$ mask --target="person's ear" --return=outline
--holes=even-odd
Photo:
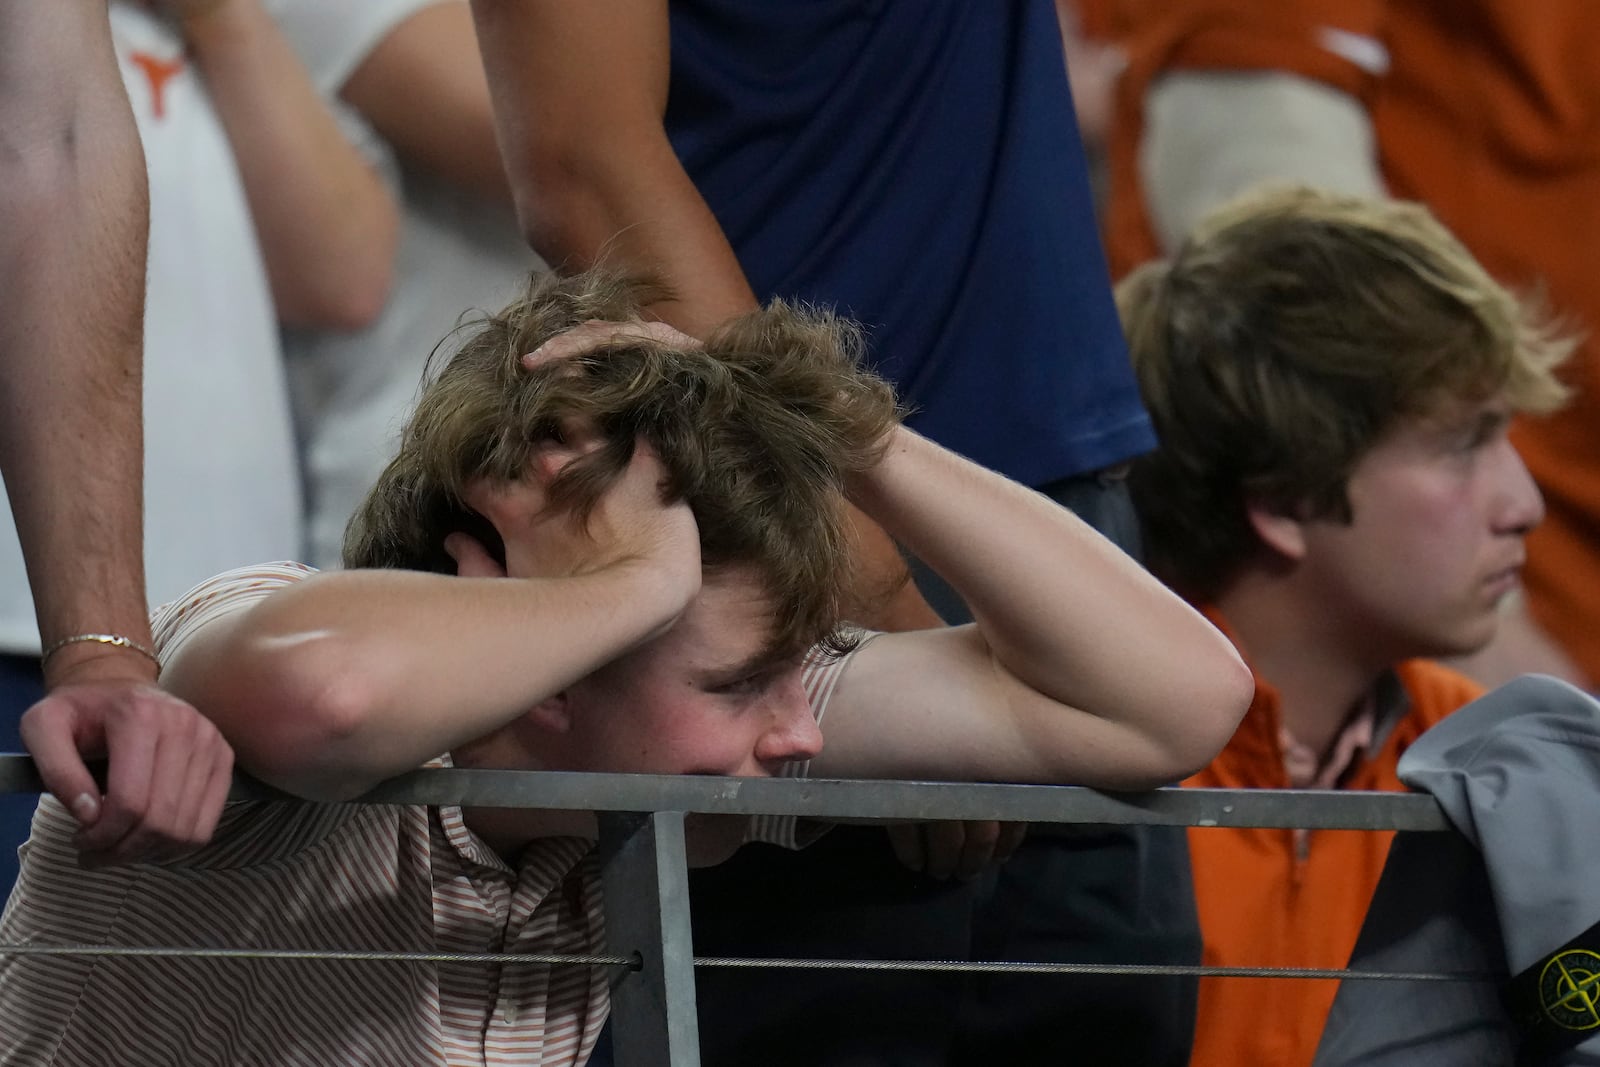
[[[541,701],[528,710],[525,717],[530,723],[549,732],[563,734],[571,730],[572,718],[568,694],[565,690]]]
[[[1252,528],[1263,544],[1279,556],[1293,562],[1298,562],[1304,558],[1306,551],[1305,524],[1303,520],[1276,507],[1269,507],[1259,503],[1251,503],[1246,506],[1247,518]]]
[[[550,485],[560,473],[576,456],[574,450],[562,443],[552,440],[541,444],[535,448],[529,460],[528,467],[529,474],[542,490],[548,491]]]

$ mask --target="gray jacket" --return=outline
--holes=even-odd
[[[1600,1067],[1600,943],[1584,949],[1600,936],[1600,702],[1552,677],[1527,676],[1502,687],[1447,717],[1416,741],[1399,763],[1399,776],[1408,786],[1434,794],[1459,834],[1417,833],[1397,835],[1349,966],[1352,971],[1476,973],[1487,977],[1475,982],[1346,980],[1340,987],[1314,1067],[1470,1067],[1516,1063]],[[1520,997],[1508,1000],[1505,989],[1513,975]]]

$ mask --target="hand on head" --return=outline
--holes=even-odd
[[[230,786],[234,753],[213,724],[188,704],[154,686],[145,671],[120,674],[105,667],[103,658],[96,669],[56,676],[54,689],[23,716],[20,733],[49,791],[69,809],[82,826],[75,840],[86,864],[106,864],[168,859],[206,843],[213,834]],[[104,794],[84,761],[104,757],[108,764]]]
[[[664,499],[668,473],[652,447],[642,438],[636,439],[627,467],[582,516],[552,503],[551,486],[570,464],[600,449],[606,443],[597,427],[572,418],[560,423],[559,436],[539,446],[522,478],[514,481],[478,480],[465,495],[465,503],[492,523],[505,545],[503,568],[467,533],[452,534],[444,543],[463,577],[567,578],[621,565],[646,567],[672,583],[686,603],[698,592],[700,580],[699,533],[692,513],[686,503]],[[699,342],[663,323],[588,321],[562,333],[522,357],[523,368],[533,370],[616,343],[642,339],[679,347],[699,347]]]
[[[612,322],[600,320],[589,320],[550,339],[522,357],[522,366],[529,370],[560,360],[580,355],[614,344],[640,340],[651,341],[674,348],[686,349],[702,347],[699,340],[659,321]]]
[[[514,578],[573,577],[616,566],[637,566],[670,583],[685,605],[698,592],[701,576],[698,532],[692,512],[684,501],[666,501],[662,495],[667,472],[647,442],[638,439],[626,470],[599,497],[586,517],[551,504],[548,487],[569,463],[601,446],[601,438],[588,428],[564,426],[563,439],[541,447],[523,479],[503,484],[480,480],[468,491],[466,503],[493,523],[505,546],[505,565],[502,571],[481,547],[465,534],[453,534],[444,544],[464,575],[490,576],[497,572]]]

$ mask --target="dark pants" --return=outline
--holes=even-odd
[[[0,654],[0,753],[20,753],[25,751],[19,733],[19,724],[23,713],[44,695],[43,681],[37,657]],[[0,794],[0,901],[9,895],[19,870],[17,850],[27,839],[38,798],[36,794]]]
[[[972,883],[940,882],[907,871],[892,857],[882,828],[840,826],[802,853],[751,845],[723,866],[690,874],[696,955],[1199,964],[1200,940],[1184,831],[1180,828],[1036,826],[1011,860]],[[695,973],[705,1067],[943,1067],[973,1065],[1137,1064],[1141,1067],[1184,1067],[1192,1040],[1197,982],[1190,978],[696,969]],[[1059,482],[1042,489],[1134,555],[1138,553],[1137,525],[1124,483],[1117,477],[1092,475]],[[968,616],[946,584],[918,567],[916,579],[937,610],[954,622]],[[612,1062],[605,1039],[592,1063]]]

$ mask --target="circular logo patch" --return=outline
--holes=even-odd
[[[1540,974],[1539,989],[1540,1006],[1547,1019],[1564,1030],[1583,1031],[1600,1028],[1600,954],[1588,950],[1574,949],[1557,954],[1547,962]]]

